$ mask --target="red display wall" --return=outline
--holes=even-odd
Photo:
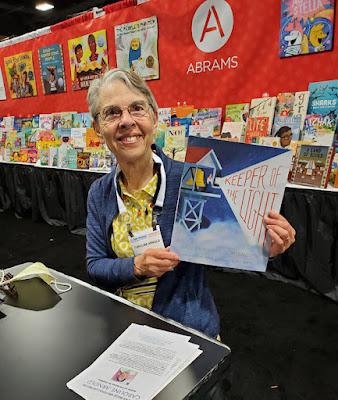
[[[208,6],[211,2],[198,0],[152,0],[146,3],[117,10],[97,19],[88,19],[78,23],[72,23],[55,26],[52,33],[10,46],[0,48],[0,61],[8,100],[0,101],[0,115],[26,115],[59,111],[86,111],[86,91],[72,91],[70,83],[70,71],[68,49],[68,39],[106,28],[107,35],[109,63],[110,67],[116,66],[114,35],[114,26],[152,16],[157,16],[159,33],[158,49],[160,68],[160,80],[147,81],[157,99],[159,106],[163,107],[175,105],[179,101],[185,101],[198,107],[214,107],[237,102],[248,102],[251,98],[259,97],[265,92],[274,95],[282,91],[294,91],[307,90],[309,82],[333,79],[337,79],[338,52],[337,45],[333,45],[333,51],[279,59],[279,48],[280,1],[272,0],[216,0],[217,4],[231,9],[233,16],[233,28],[227,41],[219,50],[208,52],[201,51],[195,44],[192,33],[193,21],[199,12],[199,21],[203,22],[201,38],[206,39],[217,32],[224,35],[222,28],[231,29],[218,19],[224,17]],[[38,97],[10,99],[4,66],[3,58],[12,55],[29,50],[33,50],[33,58]],[[45,96],[42,89],[38,58],[38,48],[60,42],[63,48],[67,92]],[[336,25],[334,36],[338,33]]]

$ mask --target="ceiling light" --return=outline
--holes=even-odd
[[[51,3],[43,2],[45,3],[40,3],[36,4],[35,8],[40,11],[47,11],[54,8],[54,5],[50,4]]]

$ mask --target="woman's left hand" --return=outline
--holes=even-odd
[[[271,240],[270,257],[273,257],[282,253],[286,250],[295,242],[295,238],[296,232],[289,222],[280,214],[273,210],[271,210],[268,215],[264,217],[264,222],[266,226],[268,234]]]

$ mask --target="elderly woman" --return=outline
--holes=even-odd
[[[96,131],[116,157],[117,165],[109,174],[95,181],[91,187],[88,198],[87,241],[87,259],[89,276],[98,284],[112,290],[117,290],[125,298],[213,337],[219,335],[219,317],[211,294],[208,287],[203,266],[179,261],[179,257],[169,249],[183,164],[166,157],[160,149],[154,146],[154,135],[157,125],[157,104],[150,90],[142,79],[133,73],[118,69],[114,69],[105,73],[103,77],[92,82],[88,94],[89,107]],[[284,251],[294,242],[295,232],[289,223],[278,213],[272,211],[265,220],[272,240],[271,255],[276,255]],[[133,239],[141,232],[144,236],[157,229],[157,248],[144,248],[140,251],[135,247]]]

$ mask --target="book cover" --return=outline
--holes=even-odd
[[[329,181],[331,186],[337,188],[338,188],[338,147],[336,147],[334,151],[333,159],[332,160],[330,177]]]
[[[271,136],[277,137],[283,139],[281,142],[282,147],[286,147],[290,145],[291,140],[300,140],[302,118],[300,114],[292,116],[276,116],[274,119]],[[288,140],[286,140],[286,136],[288,136]]]
[[[245,143],[252,143],[252,138],[259,136],[266,136],[270,135],[273,122],[275,107],[277,98],[275,97],[268,97],[256,98],[251,100],[249,114],[245,134]]]
[[[186,157],[182,176],[178,203],[175,219],[171,245],[171,250],[177,253],[181,260],[222,267],[261,271],[266,269],[269,251],[269,242],[263,222],[263,217],[272,209],[279,210],[283,196],[292,152],[284,149],[253,145],[235,142],[189,137]]]
[[[90,152],[78,152],[77,155],[77,168],[80,169],[89,169],[90,163]]]
[[[78,168],[77,167],[77,155],[78,153],[76,149],[72,148],[68,148],[67,150],[66,157],[66,162],[67,168],[74,169]]]
[[[298,92],[285,92],[277,94],[277,100],[275,110],[275,117],[288,117],[295,116],[299,115],[301,118],[300,129],[303,129],[304,121],[307,112],[309,97],[309,91],[302,91]]]
[[[98,136],[93,128],[86,128],[86,148],[90,149],[89,150],[89,151],[96,148],[96,149],[101,147],[101,138]]]
[[[63,57],[62,48],[61,44],[55,44],[45,47],[39,48],[38,52],[40,67],[40,74],[42,82],[43,91],[45,95],[61,93],[66,91],[65,77]]]
[[[169,157],[176,160],[183,161],[185,156],[187,139],[186,136],[186,126],[175,126],[173,127],[167,127],[165,134],[165,144],[163,148],[163,152]]]
[[[74,148],[80,148],[84,149],[86,146],[86,128],[72,128],[71,131],[71,143]]]
[[[76,91],[77,90],[88,89],[91,80],[99,78],[107,70],[108,64],[108,55],[106,34],[106,30],[105,29],[68,40],[68,45],[70,65],[72,86],[72,90]]]
[[[49,129],[49,130],[53,129],[53,114],[40,114],[39,117],[39,128],[42,129]]]
[[[334,0],[322,0],[318,1],[308,0],[281,0],[281,7],[280,32],[280,56],[281,58],[306,54],[316,53],[331,50],[333,43],[334,17]]]
[[[214,129],[213,125],[206,125],[208,124],[202,125],[196,125],[192,124],[194,125],[189,125],[189,136],[193,136],[205,138],[213,138],[214,136]]]
[[[73,120],[72,121],[72,128],[91,128],[92,126],[92,122],[91,117],[89,112],[77,113],[74,112],[72,115]]]
[[[333,148],[328,146],[321,146],[300,144],[298,147],[296,156],[294,162],[291,180],[292,183],[304,185],[321,188],[326,188],[328,182],[330,165],[333,152]]]
[[[196,113],[193,114],[192,119],[192,124],[195,125],[203,125],[212,126],[213,130],[213,136],[218,137],[220,136],[221,130],[221,125],[222,109],[220,108],[204,108],[202,109],[198,109]]]
[[[232,141],[236,141],[238,142],[242,141],[243,137],[243,131],[245,128],[245,123],[243,122],[229,122],[226,120],[223,124],[221,133],[220,138],[224,140]]]
[[[35,77],[32,55],[32,51],[28,51],[18,54],[4,58],[5,68],[8,85],[10,92],[11,98],[15,99],[19,98],[37,96],[37,93]]]
[[[302,140],[310,143],[315,145],[328,146],[332,145],[335,137],[335,133],[337,124],[337,115],[334,113],[325,115],[317,114],[310,114],[306,116],[303,133]]]
[[[129,69],[135,72],[145,80],[159,79],[158,37],[158,31],[157,16],[152,16],[147,18],[115,26],[115,43],[117,67],[123,69]]]
[[[225,106],[225,121],[230,122],[241,122],[246,123],[249,111],[250,105],[250,103],[238,103],[234,104],[229,104]]]
[[[338,96],[338,80],[330,80],[328,81],[313,82],[309,84],[309,91],[310,95],[309,97],[308,114],[316,114],[327,115],[331,113],[336,113]]]
[[[40,149],[42,150],[38,150],[38,157],[40,161],[40,165],[44,166],[48,166],[49,162],[49,153],[48,149]]]

